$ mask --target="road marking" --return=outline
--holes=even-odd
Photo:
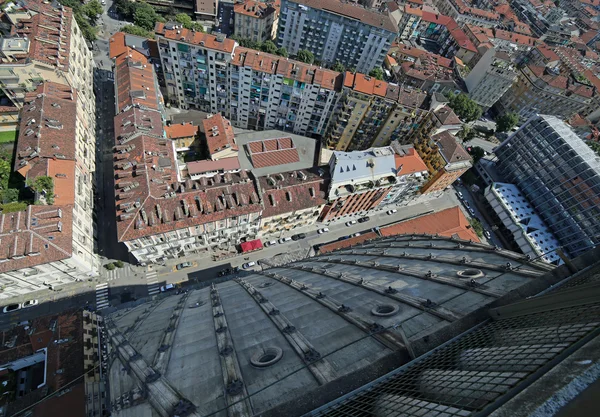
[[[158,283],[158,275],[156,271],[149,271],[146,275],[147,284],[148,290],[149,295],[152,296],[160,292],[160,289]]]
[[[96,308],[99,310],[105,308],[109,306],[109,294],[108,283],[104,283],[96,285]]]

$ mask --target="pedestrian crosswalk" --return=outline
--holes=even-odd
[[[124,278],[133,274],[133,271],[129,265],[126,265],[122,268],[116,268],[112,270],[105,270],[104,273],[105,276],[107,281],[118,280],[116,279]]]
[[[97,310],[100,310],[109,307],[109,292],[108,283],[103,283],[96,285],[96,306]]]
[[[159,286],[158,283],[158,275],[156,271],[147,271],[146,276],[148,291],[149,296],[152,296],[160,292]]]

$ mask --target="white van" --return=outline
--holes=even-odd
[[[167,291],[175,288],[175,285],[173,284],[168,284],[166,285],[161,287],[160,290],[161,292],[165,292]]]

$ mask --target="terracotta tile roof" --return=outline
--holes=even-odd
[[[442,132],[432,136],[431,138],[438,147],[440,153],[448,163],[463,161],[467,161],[471,159],[470,155],[468,153],[452,134],[447,131]]]
[[[205,134],[208,150],[211,155],[223,150],[227,147],[235,151],[239,149],[235,141],[233,128],[230,121],[225,118],[220,113],[207,118],[202,121],[204,134]]]
[[[467,240],[480,241],[476,234],[470,226],[468,221],[458,206],[441,211],[396,224],[391,226],[381,228],[380,232],[382,236],[392,236],[406,234],[429,234],[433,235],[437,234],[448,237],[457,236],[462,239]]]
[[[276,12],[276,9],[269,4],[263,3],[253,0],[245,0],[245,1],[234,4],[234,15],[242,15],[250,17],[259,19],[264,18]]]
[[[144,135],[140,135],[129,141],[115,147],[115,182],[117,209],[117,238],[122,242],[179,229],[260,211],[261,207],[257,191],[253,182],[249,180],[246,172],[217,174],[209,178],[203,177],[196,181],[190,180],[180,183],[178,181],[173,150],[166,139],[160,139]]]
[[[190,175],[195,175],[208,172],[221,171],[232,171],[239,170],[240,166],[239,161],[237,157],[227,157],[215,161],[211,160],[194,161],[186,163],[189,176]]]
[[[438,13],[434,13],[426,11],[422,11],[422,20],[428,22],[444,26],[448,25],[452,19],[448,16],[443,15]]]
[[[447,28],[450,33],[450,35],[456,42],[459,47],[466,49],[473,52],[478,52],[475,46],[467,36],[464,31],[460,28],[454,19],[450,19],[447,25]]]
[[[411,5],[409,4],[405,4],[404,11],[404,13],[412,15],[415,15],[420,17],[423,16],[423,11],[421,8],[417,7],[411,7]]]
[[[399,92],[398,97],[398,102],[403,105],[416,108],[425,108],[427,100],[427,94],[418,90],[413,89],[409,89],[405,87],[402,87]]]
[[[322,169],[322,177],[317,168],[282,173],[258,178],[259,185],[264,203],[263,218],[264,218],[314,207],[321,206],[327,202],[326,198],[329,181],[329,173]]]
[[[523,45],[530,46],[534,46],[540,42],[538,39],[523,35],[519,34],[498,29],[494,29],[494,36],[495,38]]]
[[[122,111],[128,106],[142,106],[145,108],[159,110],[160,97],[156,90],[153,66],[144,55],[137,51],[128,47],[126,53],[119,55],[115,61],[115,82],[117,93],[117,99],[118,111]]]
[[[38,161],[43,158],[51,158],[75,160],[75,136],[77,91],[68,86],[54,83],[43,83],[33,92],[26,95],[24,104],[21,114],[21,121],[17,143],[14,170],[22,172],[27,171]]]
[[[194,126],[191,122],[189,123],[173,124],[164,127],[165,133],[166,133],[166,137],[170,139],[174,139],[192,137],[196,136],[198,130],[198,126]]]
[[[109,40],[109,58],[115,58],[123,53],[127,52],[128,48],[125,43],[125,33],[121,32],[116,32]]]
[[[31,2],[28,7],[39,12],[28,19],[19,20],[19,24],[11,30],[13,35],[28,38],[30,42],[29,49],[27,56],[31,59],[43,62],[51,65],[63,71],[68,71],[70,59],[71,31],[73,14],[71,8],[62,6],[55,8],[50,4],[46,4],[42,2]]]
[[[232,53],[236,42],[223,36],[217,36],[190,30],[180,27],[175,28],[175,26],[158,22],[157,21],[155,28],[155,33],[169,39],[196,45],[201,45],[205,48],[223,52]]]
[[[474,39],[475,37],[476,44],[484,43],[489,41],[492,36],[493,38],[493,33],[492,29],[480,27],[475,25],[468,24],[464,26],[466,27],[467,33],[471,34]]]
[[[319,247],[318,252],[319,254],[323,254],[350,247],[379,237],[377,233],[371,231],[358,236],[349,238],[322,245]]]
[[[346,72],[345,86],[349,87],[358,92],[371,95],[377,95],[385,98],[388,85],[387,82],[378,80],[374,77],[368,76],[364,74],[360,73],[353,74],[349,72]]]
[[[114,119],[114,126],[115,138],[120,141],[126,139],[135,134],[145,134],[160,137],[164,137],[163,126],[163,119],[161,114],[158,110],[142,109],[138,107],[130,107],[130,108],[117,114]]]
[[[299,81],[318,85],[326,89],[339,91],[343,82],[341,73],[327,69],[274,55],[238,46],[233,57],[232,64],[251,68],[255,71],[272,74],[277,74]]]
[[[52,178],[54,183],[54,205],[59,206],[64,205],[73,204],[75,200],[75,161],[71,160],[47,159],[48,163],[47,173],[46,175]]]
[[[557,61],[560,59],[558,55],[551,49],[545,44],[537,44],[536,49],[550,62]]]
[[[397,26],[388,15],[354,5],[350,3],[343,3],[338,0],[292,0],[296,3],[305,5],[314,9],[318,9],[337,14],[351,19],[358,20],[368,25],[373,26],[379,29],[383,29],[392,32],[398,32],[398,27]]]
[[[59,206],[31,205],[25,210],[20,212],[0,214],[0,273],[39,265],[70,258],[72,253],[72,235],[73,205]]]
[[[395,154],[396,169],[398,170],[397,176],[407,175],[419,172],[427,172],[428,170],[426,165],[418,154],[413,147],[404,155]]]
[[[249,152],[250,159],[254,168],[261,168],[299,162],[299,156],[298,151],[290,137],[281,137],[283,138],[270,139],[248,142],[246,146]]]

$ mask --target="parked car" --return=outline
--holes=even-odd
[[[345,225],[349,227],[357,223],[357,221],[356,220],[352,220],[345,223]]]
[[[252,267],[256,266],[256,263],[253,261],[245,263],[241,266],[245,269],[248,269]]]
[[[386,213],[387,215],[391,215],[392,214],[397,213],[397,209],[390,209],[392,210],[388,210]]]
[[[463,192],[458,191],[457,193],[457,197],[461,200],[465,199],[464,198],[463,194],[461,193]]]
[[[185,262],[177,265],[176,268],[177,270],[181,270],[192,266],[192,263],[190,262]]]
[[[329,232],[329,229],[326,227],[318,230],[318,234],[321,234]]]
[[[159,288],[161,292],[167,292],[165,291],[171,290],[175,288],[175,285],[173,284],[168,284]]]
[[[22,308],[22,305],[19,303],[15,303],[17,304],[10,304],[4,307],[3,312],[5,313],[9,313],[15,311],[16,311]]]
[[[264,246],[267,247],[269,247],[277,244],[277,241],[276,240],[272,240],[272,241],[265,242]]]
[[[355,237],[359,236],[362,234],[359,232],[354,233],[352,236]]]
[[[23,303],[22,308],[26,308],[31,307],[38,305],[39,301],[36,299],[31,299],[33,300],[28,300]]]
[[[487,230],[485,230],[484,233],[485,236],[488,240],[491,239],[491,233]]]
[[[292,240],[296,241],[299,240],[304,239],[306,238],[306,234],[302,233],[300,233],[293,236],[292,235]]]
[[[280,238],[278,242],[281,244],[283,244],[283,243],[291,241],[293,239],[290,237],[283,237],[285,238]]]
[[[474,216],[475,216],[475,210],[474,212],[473,208],[469,208],[468,210],[471,215]]]
[[[357,221],[360,223],[368,222],[370,220],[369,216],[364,216],[366,217],[362,217]]]
[[[219,277],[229,275],[233,273],[234,271],[234,270],[230,268],[227,268],[220,271],[219,271],[218,275]]]

